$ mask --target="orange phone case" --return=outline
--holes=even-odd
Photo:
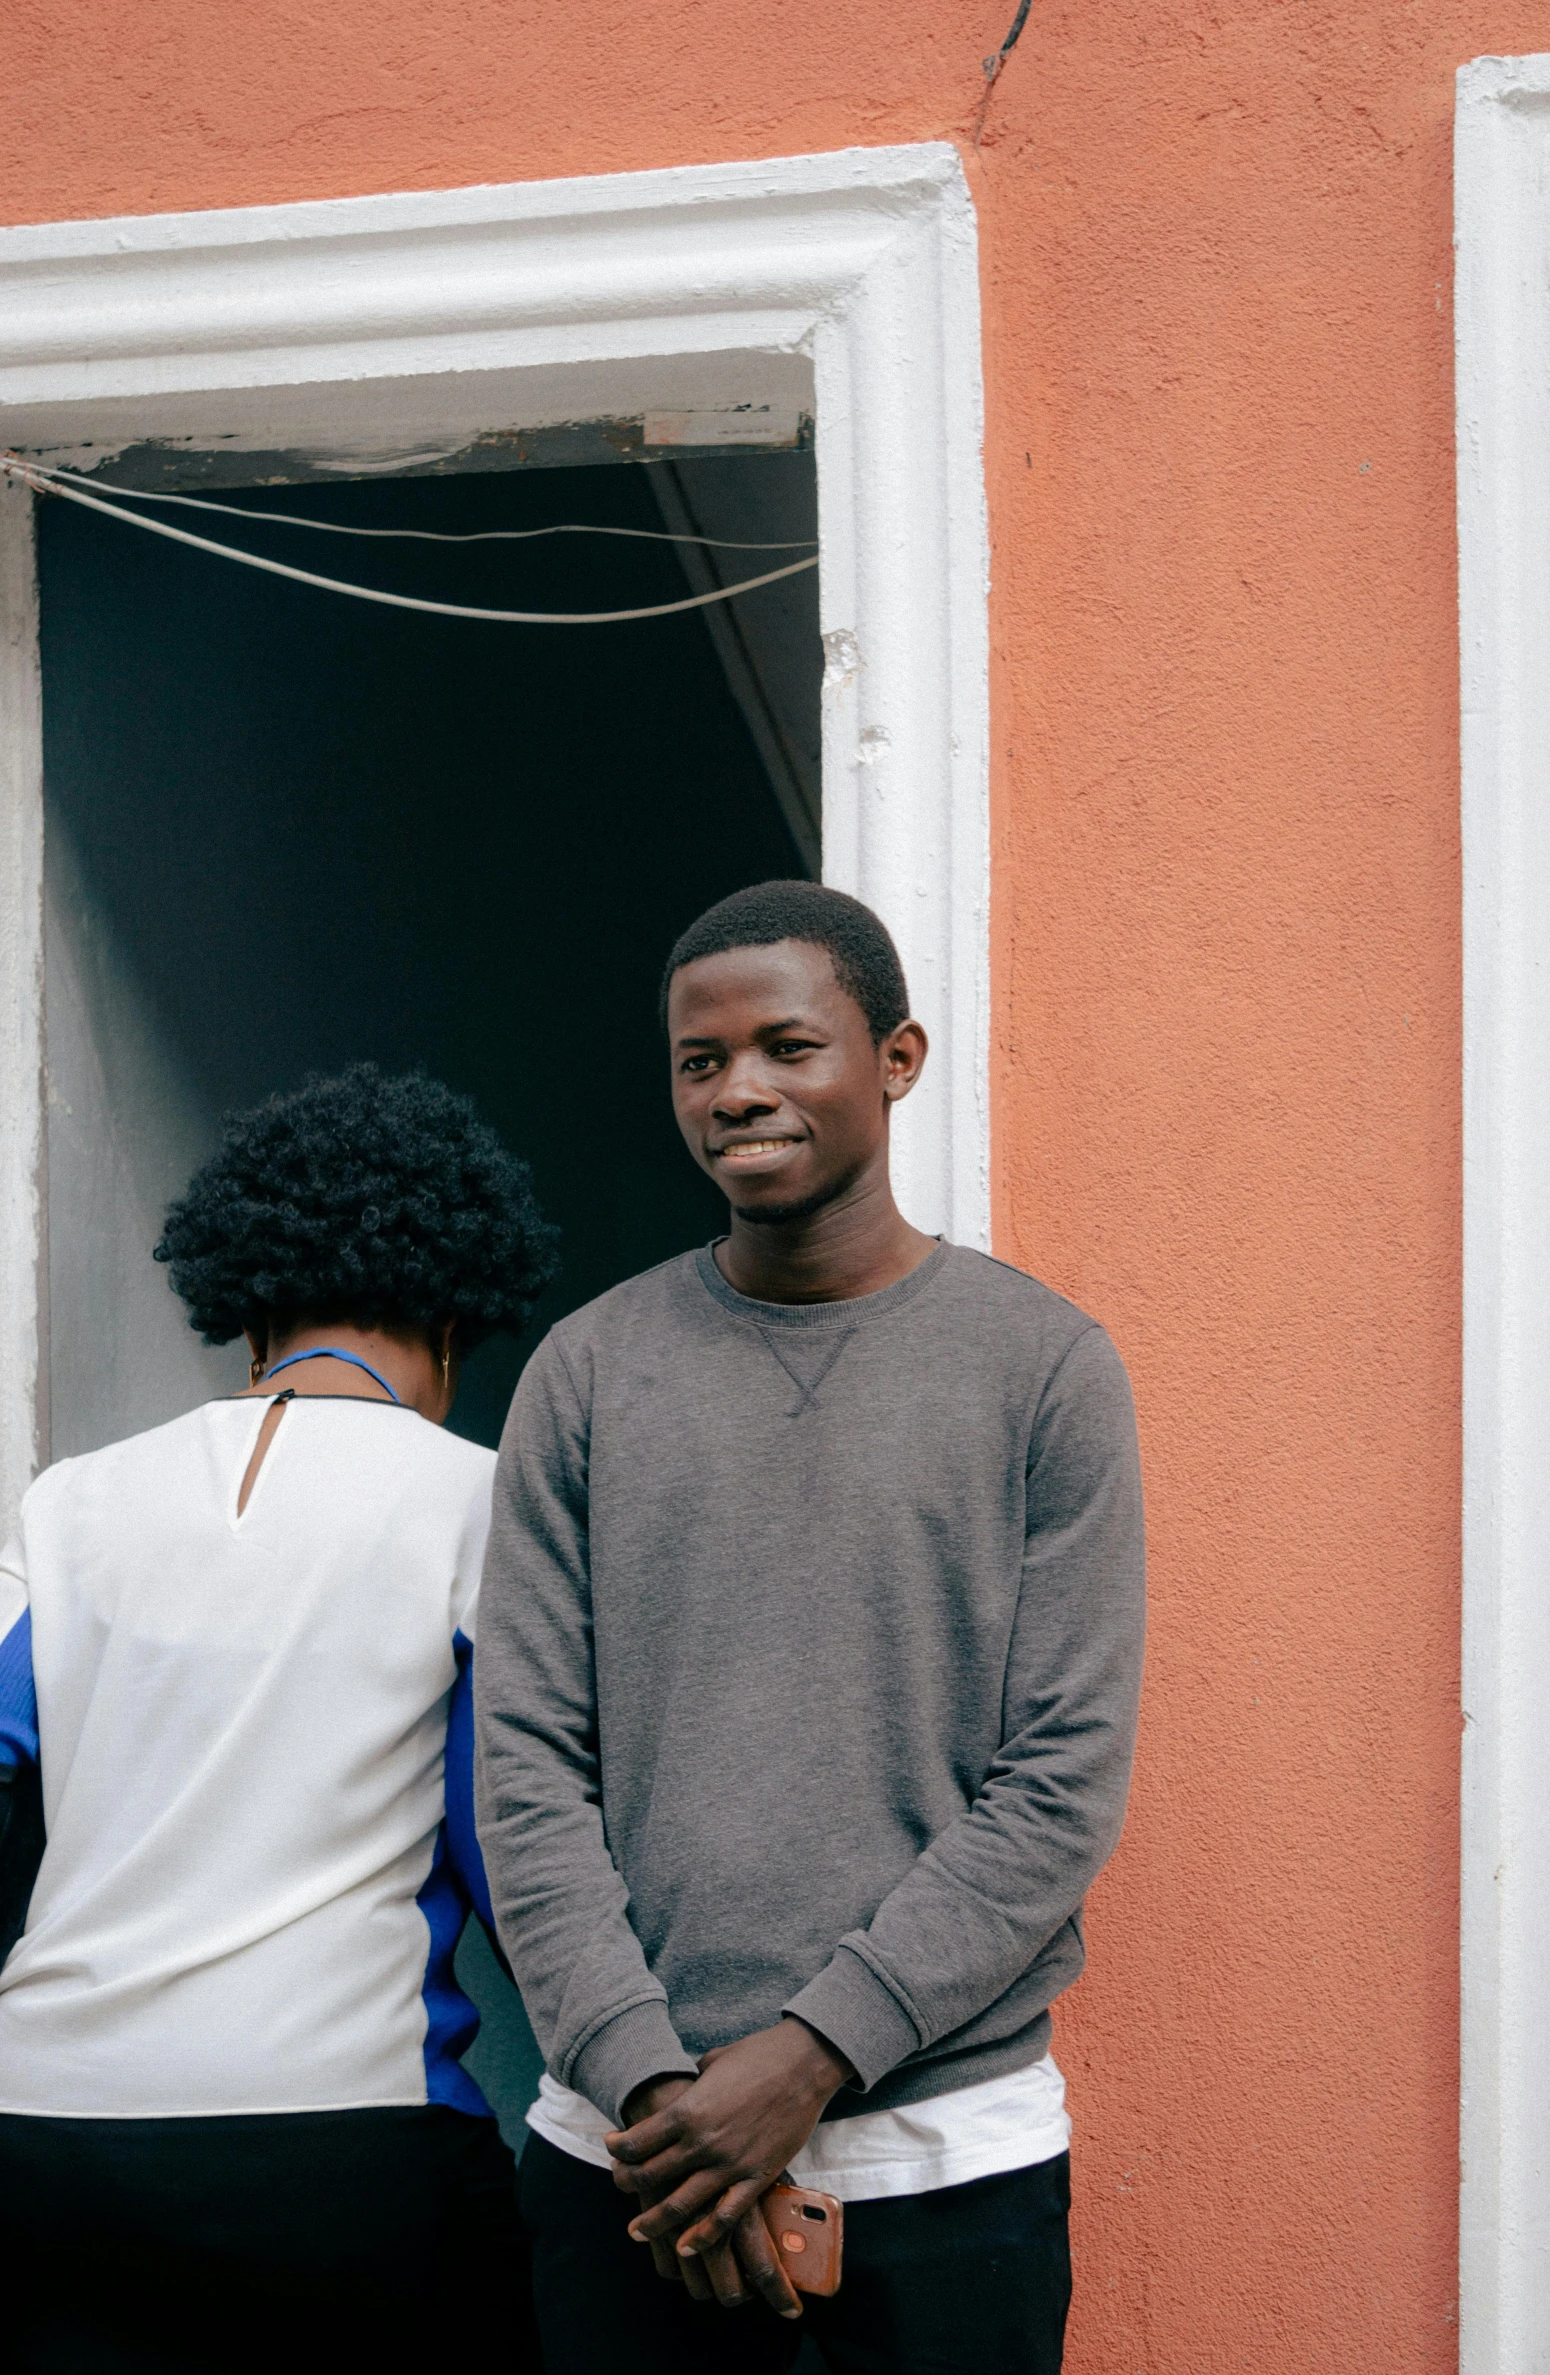
[[[838,2292],[842,2274],[843,2207],[836,2197],[781,2181],[764,2196],[761,2208],[782,2267],[795,2289],[823,2298]]]

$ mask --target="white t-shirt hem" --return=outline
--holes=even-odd
[[[1062,2075],[1050,2055],[1025,2069],[893,2111],[881,2111],[823,2123],[789,2165],[792,2180],[850,2202],[913,2196],[1036,2165],[1068,2150],[1071,2130]],[[551,2145],[601,2170],[612,2166],[603,2141],[610,2125],[594,2105],[544,2074],[538,2098],[526,2114],[529,2127]]]

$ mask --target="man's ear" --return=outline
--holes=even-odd
[[[884,1039],[880,1049],[884,1080],[884,1097],[887,1102],[896,1102],[909,1093],[919,1079],[928,1051],[927,1036],[922,1026],[914,1020],[906,1020]]]

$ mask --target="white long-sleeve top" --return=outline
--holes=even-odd
[[[0,1556],[0,1757],[12,1762],[40,1746],[47,1843],[24,1934],[0,1973],[0,2110],[32,2114],[143,2117],[440,2103],[483,2113],[484,2099],[458,2063],[478,2020],[452,1979],[451,1958],[469,1906],[489,1910],[471,1822],[468,1669],[494,1456],[390,1402],[299,1395],[289,1401],[243,1512],[237,1498],[269,1400],[216,1400],[169,1424],[45,1471],[24,1499],[17,1534]]]

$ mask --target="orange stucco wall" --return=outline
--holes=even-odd
[[[1079,2128],[1077,2375],[1440,2371],[1455,2359],[1459,1042],[1450,258],[1452,70],[1473,54],[1544,46],[1544,8],[1512,0],[1039,0],[969,162],[982,220],[994,587],[996,1162],[999,1245],[1105,1317],[1133,1366],[1146,1435],[1156,1610],[1142,1758],[1128,1838],[1092,1905],[1093,1970],[1059,2024]],[[5,43],[0,218],[14,222],[590,172],[941,136],[964,142],[1012,0],[601,0],[586,9],[516,0],[14,0]]]

